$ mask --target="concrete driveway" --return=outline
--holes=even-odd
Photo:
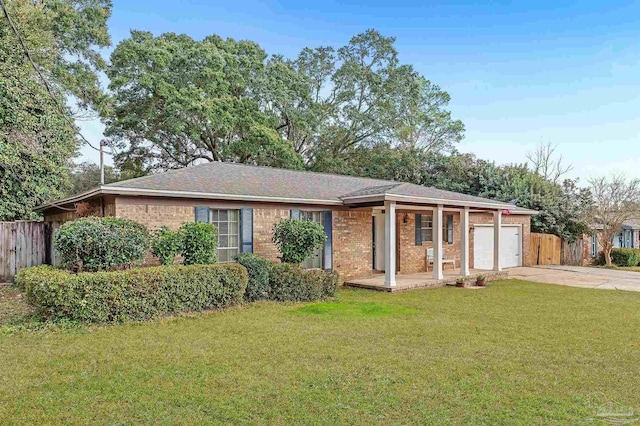
[[[640,291],[640,272],[623,271],[585,267],[573,266],[551,265],[549,266],[523,267],[509,269],[509,278],[576,287],[615,290]]]

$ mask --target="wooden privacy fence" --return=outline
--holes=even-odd
[[[557,236],[550,234],[530,233],[530,256],[534,265],[559,265],[561,262],[561,239]]]
[[[587,250],[589,247],[590,242],[582,238],[580,238],[575,241],[571,243],[564,240],[562,242],[562,254],[561,261],[563,265],[569,265],[580,266],[585,264],[585,259],[588,259],[588,254]]]
[[[33,221],[18,221],[14,222],[0,222],[0,282],[9,282],[19,270],[27,267],[40,265],[45,263],[52,264],[56,263],[52,240],[53,235],[59,226],[57,222],[52,223]]]

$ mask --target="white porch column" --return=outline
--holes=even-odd
[[[494,256],[494,271],[502,271],[502,267],[500,258],[501,242],[502,210],[494,211],[494,248],[493,252]]]
[[[396,203],[392,201],[385,201],[385,280],[385,286],[395,287],[396,283]]]
[[[438,205],[434,211],[433,222],[433,257],[434,255],[433,264],[433,279],[440,280],[444,279],[443,272],[442,260],[443,254],[443,205]]]
[[[463,276],[470,276],[469,265],[469,207],[465,207],[463,211],[461,211],[460,216],[460,274]]]

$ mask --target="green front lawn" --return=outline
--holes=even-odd
[[[443,288],[390,294],[359,290],[340,290],[338,304],[290,304],[260,303],[226,311],[138,324],[82,329],[20,331],[0,336],[0,424],[14,423],[117,424],[141,423],[352,424],[403,424],[414,423],[519,424],[548,423],[597,424],[606,420],[596,415],[601,411],[640,411],[640,293],[573,288],[516,281],[502,281],[482,290]]]

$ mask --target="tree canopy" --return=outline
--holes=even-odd
[[[151,33],[135,31],[114,50],[108,72],[114,99],[113,114],[106,117],[109,137],[124,151],[115,159],[118,164],[136,159],[145,170],[183,167],[199,161],[232,161],[292,168],[308,167],[323,168],[325,164],[347,158],[357,147],[376,142],[386,141],[396,147],[406,146],[437,152],[450,149],[463,138],[464,126],[446,110],[449,95],[415,71],[412,66],[399,64],[393,38],[383,36],[373,29],[353,37],[347,45],[336,49],[332,47],[305,48],[296,59],[286,59],[278,55],[270,56],[254,42],[223,39],[213,34],[198,42],[187,36],[169,33],[154,37]]]
[[[27,0],[13,0],[6,3],[6,11],[0,17],[0,119],[0,221],[31,218],[33,207],[50,199],[61,196],[69,184],[68,170],[78,145],[75,135],[72,112],[67,106],[67,102],[74,102],[79,113],[90,108],[103,109],[107,101],[100,87],[97,73],[105,64],[96,48],[107,46],[109,41],[106,25],[111,6],[110,1],[94,0],[32,2]],[[22,42],[26,45],[34,65],[27,56]]]

